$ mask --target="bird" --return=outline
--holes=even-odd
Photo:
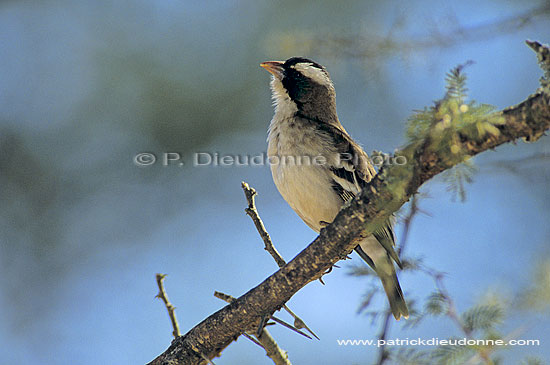
[[[339,121],[336,109],[336,97],[334,85],[325,67],[307,58],[293,57],[283,61],[269,61],[259,64],[272,75],[270,84],[275,112],[268,129],[268,156],[273,180],[279,192],[289,205],[306,224],[317,233],[332,222],[344,204],[358,194],[377,173],[367,154],[350,136]],[[396,274],[395,263],[402,269],[402,264],[395,250],[395,241],[391,217],[383,227],[361,240],[354,250],[372,268],[380,279],[388,299],[391,311],[396,320],[407,318],[409,314],[406,302]]]

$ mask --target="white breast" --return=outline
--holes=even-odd
[[[333,152],[324,140],[310,128],[291,117],[279,118],[282,114],[277,112],[270,126],[268,141],[268,155],[271,161],[280,163],[270,165],[274,182],[282,196],[296,213],[314,230],[319,232],[322,227],[321,222],[332,222],[342,205],[342,201],[332,188],[332,178],[326,165],[315,165],[313,157],[324,154],[328,151]],[[293,155],[294,160],[288,158]]]

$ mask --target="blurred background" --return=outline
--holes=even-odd
[[[267,166],[193,166],[194,154],[257,155],[266,151],[266,131],[273,113],[269,88],[270,75],[258,66],[262,61],[300,56],[311,57],[328,68],[336,87],[339,116],[348,131],[369,151],[390,152],[405,144],[406,120],[413,112],[443,97],[446,71],[471,59],[475,63],[466,69],[471,98],[501,108],[518,103],[536,90],[541,74],[534,54],[523,42],[528,39],[550,42],[550,4],[538,1],[483,0],[455,2],[403,1],[218,1],[200,2],[160,0],[106,1],[16,0],[0,2],[0,272],[0,357],[5,364],[141,364],[152,360],[169,346],[172,330],[163,303],[156,298],[155,272],[167,273],[166,288],[177,313],[183,333],[225,304],[212,295],[215,289],[238,297],[278,269],[244,211],[246,204],[239,182],[246,181],[258,191],[257,207],[280,253],[289,261],[317,236],[290,209],[277,192]],[[456,199],[440,177],[423,186],[419,213],[410,227],[406,254],[446,273],[445,283],[459,311],[464,311],[493,292],[510,301],[533,285],[533,264],[550,254],[550,143],[547,137],[533,144],[506,145],[475,158],[478,171],[466,189],[466,202]],[[308,340],[277,325],[270,330],[294,364],[371,364],[378,356],[376,347],[339,347],[336,339],[376,339],[380,330],[380,319],[356,313],[372,281],[350,276],[351,266],[362,264],[355,255],[324,278],[326,286],[314,281],[292,298],[289,305],[322,339]],[[503,364],[515,364],[532,355],[550,363],[550,320],[548,308],[508,311],[498,331],[524,339],[540,339],[541,346],[515,347],[499,352]],[[389,338],[448,338],[462,334],[447,317],[425,319],[414,329],[392,321]],[[217,364],[271,364],[262,349],[241,337],[213,361]],[[424,274],[403,272],[399,277],[407,299],[417,301],[419,311],[435,284]],[[158,158],[149,166],[139,166],[134,156],[147,151]],[[376,297],[369,309],[382,309],[386,298]],[[179,161],[164,161],[165,153],[180,157]],[[403,227],[401,222],[395,229],[399,240]]]

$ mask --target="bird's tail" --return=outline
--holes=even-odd
[[[392,313],[396,320],[398,320],[402,317],[408,320],[409,314],[408,309],[394,268],[391,261],[388,263],[392,265],[392,269],[390,273],[377,270],[377,273],[380,278],[388,299]]]
[[[376,273],[381,280],[384,289],[388,298],[391,311],[397,321],[403,316],[406,320],[409,316],[408,309],[396,273],[394,263],[386,248],[381,245],[377,239],[371,236],[367,238],[358,245],[355,250],[360,256]]]

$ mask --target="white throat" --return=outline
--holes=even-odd
[[[272,121],[272,124],[275,120],[279,119],[279,120],[288,118],[293,116],[298,110],[296,103],[290,98],[280,79],[272,76],[271,84],[272,96],[273,104],[275,108],[275,115]]]

